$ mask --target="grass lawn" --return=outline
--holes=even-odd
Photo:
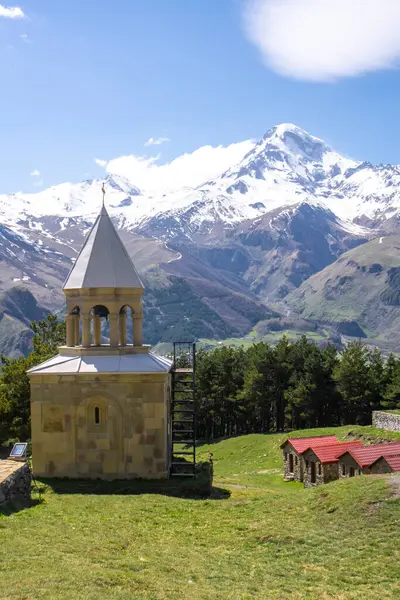
[[[280,341],[283,336],[285,336],[292,341],[297,341],[305,334],[309,340],[317,342],[323,340],[323,336],[316,332],[310,331],[298,331],[290,329],[275,331],[277,332],[269,332],[261,336],[260,337],[255,329],[244,337],[236,338],[229,338],[221,340],[201,338],[198,343],[200,348],[215,348],[221,346],[242,347],[246,350],[254,344],[254,343],[263,342],[274,344]]]
[[[313,489],[305,489],[299,484],[282,482],[280,445],[285,435],[249,435],[201,447],[200,452],[212,451],[215,465],[215,487],[228,493],[216,492],[215,498],[204,500],[179,498],[159,494],[111,495],[77,493],[81,487],[63,483],[63,494],[43,485],[43,503],[0,518],[0,598],[6,600],[57,599],[196,600],[305,599],[309,600],[394,599],[400,597],[400,543],[399,538],[400,500],[394,497],[388,477],[366,476],[341,481]],[[337,433],[341,438],[350,430],[372,436],[400,438],[400,434],[390,434],[371,428],[346,428],[305,431],[298,435]]]

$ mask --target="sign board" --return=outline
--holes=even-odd
[[[15,443],[13,447],[9,456],[10,459],[19,460],[26,460],[27,443]]]

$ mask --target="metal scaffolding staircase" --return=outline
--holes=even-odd
[[[195,430],[196,426],[195,381],[195,355],[196,351],[195,344],[191,342],[174,342],[173,366],[172,371],[171,420],[171,476],[179,476],[194,477],[196,470]]]

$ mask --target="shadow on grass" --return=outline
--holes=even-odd
[[[48,487],[56,494],[77,494],[100,495],[132,495],[155,494],[190,499],[214,499],[216,500],[227,499],[231,494],[229,490],[217,487],[206,488],[195,480],[184,479],[180,480],[173,479],[163,480],[115,480],[111,481],[75,479],[50,479],[40,478],[40,483]]]
[[[41,497],[38,499],[32,499],[28,500],[24,499],[22,500],[15,500],[6,504],[6,505],[0,507],[0,516],[8,517],[20,512],[31,508],[43,503],[43,499]]]
[[[190,499],[212,499],[219,500],[229,498],[230,490],[212,486],[212,475],[213,471],[211,463],[201,463],[198,467],[195,478],[187,477],[173,477],[169,479],[144,480],[146,479],[118,480],[108,481],[97,479],[40,478],[40,483],[48,487],[57,494],[129,495],[155,494]]]

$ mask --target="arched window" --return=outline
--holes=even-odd
[[[108,308],[102,305],[97,305],[92,308],[90,312],[91,322],[91,344],[97,346],[101,345],[105,343],[108,336],[108,322],[109,312]]]
[[[91,433],[99,434],[107,432],[108,418],[108,407],[107,400],[99,396],[100,397],[94,397],[89,400],[86,407],[87,413],[87,420],[86,418],[87,426],[87,431]]]

